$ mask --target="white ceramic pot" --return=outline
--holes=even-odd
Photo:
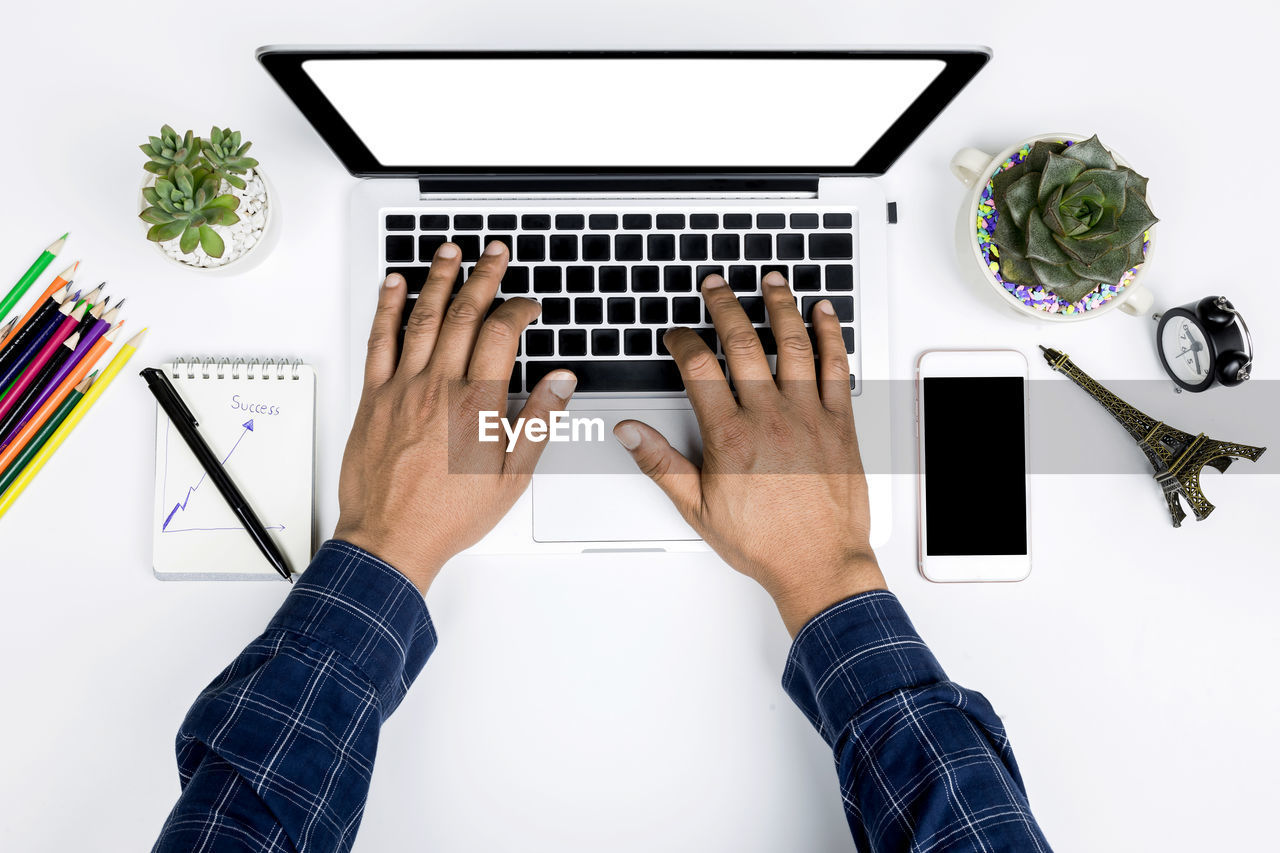
[[[211,274],[234,274],[244,272],[259,264],[268,254],[278,239],[280,228],[280,217],[278,197],[266,175],[258,168],[252,171],[262,181],[267,201],[263,208],[264,224],[257,241],[252,247],[237,257],[217,266],[201,266],[189,263],[169,255],[164,248],[165,244],[151,243],[160,256],[170,263],[182,269]],[[138,198],[139,212],[148,206],[140,191],[154,184],[156,176],[148,173],[141,185]],[[144,235],[151,226],[140,220]],[[236,192],[235,188],[228,188],[224,181],[224,188],[231,192]]]
[[[1143,263],[1123,278],[1128,280],[1122,289],[1104,303],[1088,310],[1067,314],[1038,309],[1023,303],[997,279],[984,258],[977,237],[977,224],[983,191],[995,172],[1022,147],[1042,140],[1079,142],[1088,137],[1070,133],[1048,133],[1028,138],[1008,147],[995,156],[974,148],[963,148],[955,154],[950,163],[950,170],[969,190],[961,210],[957,227],[957,250],[962,267],[976,272],[1006,305],[1025,317],[1056,322],[1076,322],[1102,316],[1118,308],[1131,316],[1143,316],[1152,308],[1153,296],[1140,282],[1148,268],[1155,243],[1155,226],[1148,230],[1149,241]],[[1112,155],[1119,165],[1128,166],[1127,162],[1112,150]]]

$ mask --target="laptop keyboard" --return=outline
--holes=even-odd
[[[773,366],[778,348],[768,325],[760,282],[773,269],[788,278],[812,337],[811,311],[822,298],[830,299],[840,320],[854,388],[859,338],[855,283],[855,217],[847,210],[822,210],[811,206],[795,211],[630,209],[616,212],[428,212],[404,210],[384,211],[383,256],[385,274],[401,273],[410,287],[405,323],[423,286],[437,246],[451,240],[462,250],[462,266],[453,291],[458,292],[488,241],[504,241],[512,255],[493,307],[516,295],[540,301],[543,313],[525,332],[510,386],[511,394],[526,393],[553,368],[568,368],[578,376],[577,392],[682,392],[680,373],[661,341],[666,328],[677,325],[692,327],[725,361],[698,290],[705,275],[721,274],[738,297]]]

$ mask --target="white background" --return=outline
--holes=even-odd
[[[946,170],[954,148],[972,144],[994,150],[1037,131],[1094,131],[1152,178],[1151,202],[1162,220],[1150,282],[1162,307],[1225,291],[1247,312],[1261,356],[1255,376],[1274,380],[1280,343],[1270,231],[1278,185],[1268,154],[1279,131],[1271,101],[1277,12],[1260,4],[1114,2],[1090,11],[1038,3],[673,2],[261,3],[238,7],[74,2],[11,5],[0,36],[5,200],[0,209],[2,279],[16,278],[39,249],[69,227],[85,284],[108,278],[115,296],[129,295],[129,323],[154,330],[131,370],[186,352],[304,356],[319,369],[321,529],[335,522],[336,468],[344,438],[344,213],[352,181],[251,58],[258,44],[346,42],[531,47],[989,43],[995,61],[882,181],[902,220],[891,232],[893,367],[905,379],[919,350],[936,346],[1057,344],[1100,379],[1157,378],[1150,322],[1115,314],[1071,328],[1024,323],[959,273],[950,238],[962,190]],[[428,596],[443,641],[407,700],[386,727],[358,850],[840,851],[850,849],[828,751],[777,686],[789,640],[765,595],[710,556],[458,561]],[[889,581],[954,679],[986,694],[1006,720],[1036,813],[1059,850],[1222,850],[1255,848],[1280,792],[1277,776],[1277,482],[1240,463],[1227,476],[1206,475],[1206,492],[1220,507],[1209,521],[1173,530],[1149,477],[1037,478],[1032,484],[1034,573],[1020,585],[932,586],[914,570],[914,488],[907,477],[895,484],[895,537],[878,555]],[[14,850],[144,850],[177,794],[173,733],[197,691],[262,627],[286,591],[281,584],[160,584],[149,573],[154,407],[141,381],[123,376],[0,526],[3,768],[1,847]],[[143,240],[134,216],[142,156],[135,147],[164,122],[205,131],[214,121],[243,128],[276,185],[285,232],[269,260],[244,276],[210,279],[170,268]],[[509,133],[492,92],[460,90],[422,94],[447,133]],[[1131,441],[1082,400],[1078,424],[1063,424],[1064,453],[1088,453],[1089,443]],[[1214,407],[1214,396],[1176,401],[1181,422]],[[1274,447],[1277,435],[1220,435]],[[897,412],[898,436],[910,441],[907,410]],[[761,114],[757,132],[777,132]]]

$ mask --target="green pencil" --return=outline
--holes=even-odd
[[[25,294],[29,288],[47,268],[64,246],[68,234],[65,234],[46,249],[19,280],[0,303],[0,321],[4,318],[14,306]]]
[[[75,407],[88,390],[97,375],[96,370],[77,385],[26,445],[0,477],[0,494],[4,493]]]

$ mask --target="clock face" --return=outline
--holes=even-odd
[[[1211,356],[1205,333],[1199,325],[1185,316],[1174,316],[1164,325],[1160,345],[1166,366],[1175,378],[1189,386],[1198,386],[1211,380]]]

